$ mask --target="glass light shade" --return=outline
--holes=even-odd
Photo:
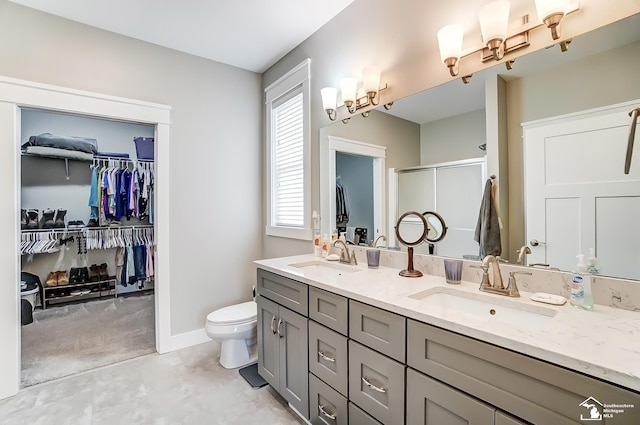
[[[441,59],[443,63],[449,58],[454,58],[459,59],[461,55],[463,39],[463,29],[461,25],[454,24],[448,25],[440,29],[437,34],[438,41]]]
[[[540,22],[543,22],[545,18],[546,18],[553,14],[560,13],[564,15],[569,7],[569,0],[535,0],[536,9]]]
[[[374,92],[378,92],[380,87],[380,83],[381,71],[380,67],[374,66],[369,66],[362,69],[363,82],[364,90],[367,93]]]
[[[484,6],[479,12],[479,19],[483,41],[486,43],[494,39],[498,39],[502,40],[506,39],[508,28],[510,3],[505,0],[498,0]]]
[[[357,79],[349,77],[341,79],[341,94],[343,102],[355,102],[357,93]]]
[[[324,110],[336,110],[337,100],[337,89],[333,87],[326,87],[321,89],[321,95],[323,107]]]

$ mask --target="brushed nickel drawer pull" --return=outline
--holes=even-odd
[[[278,335],[280,338],[284,337],[284,335],[281,331],[281,326],[283,322],[282,319],[280,319],[278,320],[277,331]]]
[[[326,356],[323,351],[318,351],[318,355],[323,359],[329,362],[334,363],[335,363],[336,359],[335,358]]]
[[[277,332],[274,326],[276,318],[275,315],[272,318],[270,326],[271,330],[273,334],[277,334],[275,333]]]
[[[365,384],[366,385],[375,391],[382,393],[386,393],[388,391],[384,388],[378,387],[372,384],[367,378],[363,377],[362,380]]]
[[[337,415],[335,414],[330,414],[325,411],[323,405],[318,405],[318,410],[319,408],[320,413],[331,420],[335,421],[337,419]]]

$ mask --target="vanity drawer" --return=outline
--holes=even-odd
[[[353,339],[403,363],[405,362],[406,321],[405,317],[368,305],[356,301],[350,300],[349,336]]]
[[[349,340],[349,399],[373,416],[379,421],[386,425],[397,425],[404,424],[405,366],[364,346],[352,340]]]
[[[312,374],[309,374],[310,420],[312,424],[341,425],[348,425],[348,414],[347,399],[342,395]]]
[[[309,317],[317,322],[322,324],[344,335],[348,335],[348,302],[347,298],[313,287],[309,287]]]
[[[309,321],[309,371],[314,373],[318,377],[344,395],[347,396],[347,370],[348,366],[347,345],[347,338],[340,334],[312,321]]]
[[[355,405],[353,403],[349,402],[348,408],[349,412],[349,425],[380,425],[380,423],[374,419]]]
[[[257,269],[257,291],[259,295],[263,296],[304,316],[308,316],[308,287],[307,285],[285,277],[261,269]]]
[[[564,368],[477,340],[409,319],[407,326],[408,349],[407,365],[434,378],[447,383],[506,412],[536,424],[577,424],[576,418],[585,413],[585,408],[579,405],[590,397],[605,403],[628,404],[640,405],[640,394],[604,382]],[[623,424],[635,413],[630,410],[623,415],[607,420],[607,424]]]

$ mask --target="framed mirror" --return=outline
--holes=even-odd
[[[470,84],[462,84],[459,79],[395,102],[390,111],[379,108],[367,118],[354,115],[349,124],[335,123],[321,129],[320,138],[327,134],[348,133],[349,138],[383,146],[386,150],[386,167],[414,173],[416,169],[437,165],[456,166],[465,161],[478,161],[475,184],[459,190],[447,184],[450,193],[459,192],[457,199],[470,216],[456,224],[455,218],[442,212],[442,198],[434,205],[399,205],[402,181],[393,182],[389,173],[386,203],[380,207],[389,217],[387,236],[391,236],[396,219],[404,211],[433,211],[447,218],[447,237],[437,244],[434,254],[457,258],[478,253],[478,247],[472,237],[475,223],[470,217],[478,213],[483,185],[489,174],[496,174],[501,218],[503,257],[511,263],[518,262],[518,250],[530,244],[526,234],[524,168],[521,123],[529,122],[640,99],[640,89],[636,70],[640,68],[640,15],[635,15],[575,38],[566,53],[556,46],[518,58],[509,72],[500,64],[473,75]],[[601,263],[604,275],[635,279],[640,276],[617,273],[613,266]],[[555,267],[553,257],[546,260],[551,268]],[[416,247],[416,253],[427,249],[426,245]],[[520,259],[528,266],[529,262],[525,256]],[[454,242],[461,246],[453,250]],[[471,199],[477,193],[477,202]],[[620,160],[624,164],[624,152]],[[624,248],[612,246],[612,250]]]

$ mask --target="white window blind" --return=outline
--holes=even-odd
[[[274,215],[274,225],[299,228],[304,228],[304,148],[303,93],[299,90],[296,94],[275,105],[273,110],[274,136]]]
[[[266,157],[267,191],[266,203],[267,221],[265,229],[265,235],[304,240],[311,240],[313,236],[311,226],[310,195],[310,66],[310,60],[306,59],[277,80],[265,88],[266,132],[267,153]]]

